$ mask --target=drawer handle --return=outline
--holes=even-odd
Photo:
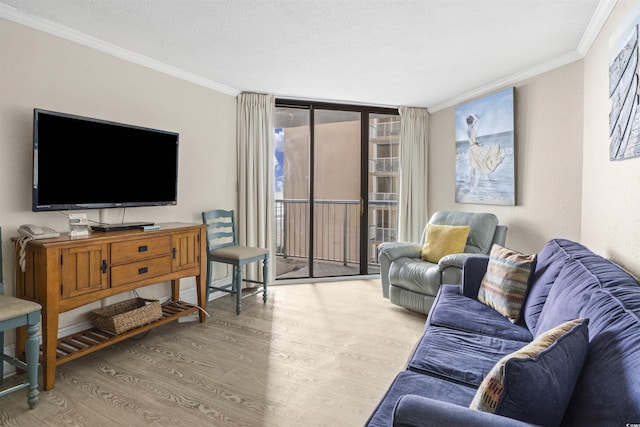
[[[148,246],[147,245],[143,245],[138,247],[138,252],[146,252],[148,250]]]
[[[148,267],[141,267],[143,268],[139,268],[138,273],[140,274],[144,274],[148,272]]]

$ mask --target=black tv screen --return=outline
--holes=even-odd
[[[175,205],[177,201],[178,133],[136,126],[40,109],[34,109],[33,150],[33,211]]]

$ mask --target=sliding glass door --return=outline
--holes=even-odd
[[[314,238],[312,264],[312,277],[343,276],[360,274],[361,173],[361,112],[319,109],[314,113],[313,174],[314,178],[312,188],[313,220],[312,234]]]
[[[311,104],[289,105],[283,102],[276,107],[275,154],[276,204],[276,279],[316,278],[377,273],[376,241],[390,236],[381,235],[379,230],[395,226],[389,222],[396,219],[389,206],[394,200],[384,200],[371,206],[375,210],[367,209],[370,195],[379,198],[394,199],[388,194],[396,182],[388,176],[392,167],[381,168],[380,164],[371,162],[370,151],[379,152],[392,164],[394,153],[384,132],[389,133],[397,112],[391,109],[391,115],[372,113],[359,107]],[[372,172],[379,177],[372,178]]]
[[[310,277],[309,264],[311,237],[310,222],[311,213],[310,204],[310,188],[311,184],[310,151],[311,132],[310,123],[311,110],[296,108],[278,107],[276,111],[275,148],[275,188],[276,279],[292,279]]]

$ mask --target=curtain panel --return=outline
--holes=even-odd
[[[401,121],[400,140],[400,182],[398,212],[398,241],[418,242],[428,219],[427,198],[428,176],[428,142],[429,120],[430,115],[426,109],[411,107],[399,107]]]
[[[269,282],[273,281],[275,269],[274,244],[274,213],[272,208],[274,204],[274,165],[273,154],[275,99],[272,95],[251,93],[241,93],[237,98],[237,162],[238,208],[236,218],[239,245],[266,248],[270,250],[269,263]],[[246,278],[260,279],[262,272],[258,262],[247,267]]]

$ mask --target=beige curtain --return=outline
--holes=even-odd
[[[418,242],[428,219],[427,198],[428,176],[428,145],[429,113],[425,108],[399,107],[401,121],[400,142],[400,183],[398,215],[398,241]]]
[[[238,208],[236,217],[239,245],[267,248],[271,250],[269,261],[269,282],[273,281],[275,269],[275,258],[273,253],[274,231],[273,205],[274,201],[274,177],[273,150],[275,99],[272,95],[249,93],[243,93],[237,96],[237,134]],[[253,263],[245,273],[246,277],[256,280],[262,277],[261,263]]]

